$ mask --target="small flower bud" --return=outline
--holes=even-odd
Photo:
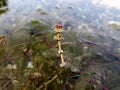
[[[64,27],[62,25],[58,24],[56,26],[57,29],[62,29]]]

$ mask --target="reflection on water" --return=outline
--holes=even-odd
[[[7,8],[8,4],[8,0],[1,0],[0,3],[0,14],[4,13],[4,12],[8,11],[8,6]]]

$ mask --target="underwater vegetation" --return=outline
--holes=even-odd
[[[58,50],[57,46],[57,42],[53,40],[53,33],[45,31],[46,30],[48,29],[48,26],[46,26],[39,23],[41,22],[34,20],[36,21],[31,21],[28,26],[30,27],[30,30],[24,29],[24,28],[18,31],[11,33],[12,34],[8,37],[1,36],[0,41],[1,49],[0,47],[1,56],[0,54],[1,61],[0,59],[1,69],[0,80],[1,84],[0,87],[4,90],[4,89],[9,90],[18,90],[37,90],[46,89],[61,90],[65,84],[67,78],[66,77],[72,72],[68,69],[65,69],[63,66],[62,68],[59,66],[60,56],[61,55],[57,54]],[[3,44],[6,40],[6,44],[4,46]],[[10,80],[11,84],[7,82],[9,82]],[[34,29],[34,33],[33,31]]]
[[[0,39],[0,89],[3,90],[62,90],[115,90],[119,90],[120,86],[118,71],[114,71],[119,65],[119,57],[118,57],[113,54],[111,54],[106,50],[102,49],[100,45],[83,40],[78,39],[77,34],[77,32],[73,31],[65,31],[65,29],[63,33],[64,26],[62,26],[58,24],[54,30],[49,29],[52,26],[44,24],[37,20],[33,20],[25,26],[28,28],[23,28],[15,32],[11,32],[10,35],[8,34],[5,36],[1,36]],[[113,55],[112,58],[109,57]],[[117,58],[118,58],[117,60],[113,60]],[[90,37],[85,37],[88,38]]]

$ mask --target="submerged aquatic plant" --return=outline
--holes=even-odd
[[[65,67],[60,68],[58,64],[59,64],[59,59],[60,59],[58,54],[56,54],[57,49],[55,43],[54,39],[53,41],[53,36],[52,32],[41,32],[41,28],[39,27],[40,30],[34,34],[32,36],[29,32],[22,30],[11,33],[13,34],[7,39],[8,43],[5,46],[0,48],[1,49],[0,52],[2,53],[0,57],[3,59],[3,62],[1,62],[1,67],[3,68],[5,68],[0,70],[2,74],[1,73],[0,77],[6,78],[6,77],[10,79],[12,81],[12,85],[18,90],[39,90],[44,89],[61,90],[62,86],[66,83],[66,79],[65,77],[70,75],[71,73],[71,71],[67,69],[63,68]],[[34,23],[34,24],[33,28],[38,30],[39,22],[37,21],[31,22]],[[1,50],[5,50],[4,54],[3,51]],[[20,33],[24,32],[24,34],[23,34]],[[36,26],[37,28],[35,28]],[[18,34],[19,32],[19,36]],[[22,34],[22,38],[21,37]],[[1,41],[2,43],[2,40]],[[61,54],[61,51],[60,52]],[[63,57],[62,58],[63,60]],[[20,85],[17,85],[18,84]]]
[[[0,68],[1,66],[0,73],[1,82],[0,84],[6,82],[4,83],[6,84],[2,86],[0,87],[4,90],[4,88],[10,85],[9,90],[13,90],[13,88],[16,90],[44,90],[42,89],[51,90],[62,90],[60,89],[67,90],[102,90],[104,87],[113,88],[113,87],[118,88],[119,86],[119,80],[112,79],[110,80],[108,79],[112,77],[117,77],[117,75],[112,74],[106,69],[106,65],[111,65],[111,63],[105,63],[104,65],[104,57],[105,57],[102,52],[97,52],[99,51],[94,48],[100,48],[96,44],[81,40],[83,42],[80,42],[77,36],[77,32],[64,31],[64,34],[62,34],[63,30],[63,26],[57,24],[54,30],[56,32],[54,33],[51,31],[47,31],[49,30],[47,25],[41,25],[40,21],[34,20],[36,21],[32,21],[26,26],[30,28],[20,30],[15,32],[12,32],[9,38],[1,37],[0,42]],[[111,81],[112,82],[106,82],[106,80]],[[44,28],[41,26],[44,26],[48,28]],[[56,43],[55,39],[56,41],[57,39],[58,43]],[[92,47],[93,44],[96,47]],[[10,84],[7,84],[6,83],[11,82]],[[62,67],[60,67],[60,62]],[[53,40],[53,36],[54,38],[55,40]],[[6,44],[2,43],[6,42]],[[63,40],[63,42],[60,41]],[[64,36],[65,38],[62,37]],[[63,52],[64,49],[64,54]]]

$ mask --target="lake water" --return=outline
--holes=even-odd
[[[22,28],[26,28],[29,29],[26,25],[32,21],[32,20],[36,20],[40,21],[40,23],[47,25],[51,25],[51,27],[56,24],[59,23],[63,25],[65,30],[68,31],[73,31],[77,32],[77,39],[82,41],[82,40],[87,42],[89,48],[98,50],[98,55],[99,55],[106,59],[106,62],[111,62],[110,66],[110,67],[107,68],[114,72],[113,73],[119,77],[120,72],[120,68],[119,63],[115,63],[113,64],[112,62],[117,61],[119,62],[120,56],[120,8],[110,7],[103,5],[99,4],[102,2],[97,2],[98,1],[104,1],[102,0],[5,0],[1,0],[0,3],[0,35],[6,35],[6,32],[15,32],[21,30]],[[22,35],[17,35],[19,36],[23,35],[23,31],[22,34],[18,32],[18,33]],[[95,1],[97,1],[96,2],[92,2]],[[25,32],[24,35],[26,35]],[[86,45],[85,48],[87,47]],[[116,77],[115,75],[114,78]]]
[[[120,27],[118,23],[120,22],[120,10],[113,7],[109,8],[106,6],[93,3],[93,0],[50,0],[22,0],[24,1],[18,0],[8,0],[6,8],[7,6],[8,10],[0,15],[0,34],[5,34],[5,31],[16,31],[22,28],[25,28],[27,23],[28,23],[32,20],[38,20],[43,23],[45,24],[49,24],[53,25],[57,23],[63,24],[65,28],[65,30],[73,30],[78,32],[82,34],[86,34],[96,38],[100,38],[103,39],[95,43],[101,43],[107,45],[112,45],[112,43],[113,39],[118,42],[120,41],[119,35],[120,37],[119,27]],[[115,27],[113,26],[109,26],[109,24],[112,25],[116,25]],[[5,6],[1,7],[4,8],[4,7]],[[116,28],[117,26],[117,30]]]

